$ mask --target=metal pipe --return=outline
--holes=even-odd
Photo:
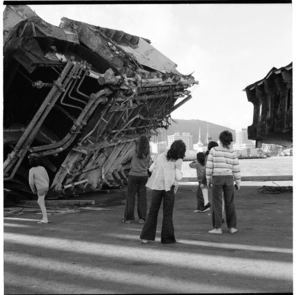
[[[133,130],[131,129],[136,129],[145,128],[149,126],[149,124],[147,125],[137,126],[131,127],[124,129],[122,129],[122,133],[124,131]],[[115,130],[111,131],[111,133],[119,132],[117,131],[119,130]],[[144,120],[149,120],[149,121],[152,119],[146,119]]]
[[[176,85],[174,86],[170,85],[166,86],[156,85],[156,88],[150,86],[148,90],[147,87],[145,87],[140,89],[139,94],[146,93],[150,91],[153,92],[161,92],[170,90],[171,87],[169,86],[172,86],[172,89],[177,90],[183,89],[185,90],[189,87],[186,85]]]
[[[190,95],[189,94],[186,98],[174,106],[173,107],[170,112],[171,113],[177,109],[177,108],[181,106],[193,97]]]
[[[84,179],[86,180],[83,180],[76,182],[68,184],[64,186],[64,189],[75,186],[76,185],[77,185],[88,182],[88,179]]]
[[[87,99],[91,98],[89,96],[85,94],[80,91],[79,92],[79,88],[83,82],[88,73],[88,71],[85,71],[85,72],[81,80],[76,89],[76,92],[84,97],[89,98]],[[86,62],[85,61],[83,65],[85,66]]]
[[[75,82],[72,87],[68,94],[69,98],[79,102],[82,103],[86,104],[86,101],[83,101],[72,96],[71,94],[77,81],[75,79]],[[85,65],[84,66],[81,62],[81,66],[78,74],[76,77],[76,79],[79,79],[83,70],[83,69]],[[86,98],[85,95],[84,97]]]
[[[117,125],[123,116],[124,114],[125,113],[121,112],[120,111],[119,118],[117,118],[114,124],[110,126],[110,129],[113,129],[116,125],[117,127]],[[134,110],[135,109],[131,109],[131,111],[129,115],[128,114],[128,118]]]
[[[107,167],[105,166],[108,166],[108,162],[111,161],[109,160],[115,156],[114,153],[117,148],[117,147],[119,144],[120,143],[116,143],[113,150],[108,157],[105,162],[104,162],[102,166],[103,168],[103,170],[102,170],[105,175],[106,173],[105,171]]]
[[[166,93],[161,93],[163,94],[146,95],[134,97],[136,98],[133,98],[137,101],[143,101],[148,100],[157,99],[168,96],[170,94]]]
[[[118,155],[118,156],[115,160],[111,166],[107,171],[110,170],[114,170],[119,164],[122,160],[124,156],[128,151],[130,149],[133,142],[133,141],[129,142],[125,142],[127,143],[121,142],[120,141],[121,150]]]
[[[71,91],[72,92],[77,81],[76,80],[73,84],[72,88],[71,89],[68,94],[68,97],[73,100],[77,101],[81,103],[86,104],[86,101],[81,101],[83,100],[78,99],[71,95]]]
[[[80,109],[82,112],[83,108],[69,104],[63,102],[64,99],[67,93],[69,93],[69,89],[73,83],[73,88],[76,83],[77,76],[76,75],[77,73],[80,69],[80,65],[78,64],[76,64],[76,73],[75,71],[73,78],[75,79],[72,81],[70,81],[69,86],[68,84],[67,89],[60,101],[61,104],[67,106],[78,109]]]
[[[35,147],[30,148],[30,152],[35,152],[58,146],[64,143],[60,143],[67,141],[71,136],[72,135],[68,133],[61,141],[51,144]],[[72,82],[70,82],[71,79],[67,82],[68,84],[68,85],[65,92],[62,97],[61,100],[64,98]],[[78,65],[75,65],[73,69],[71,70],[78,71]],[[74,77],[73,74],[71,78],[75,78]]]
[[[68,173],[69,175],[74,176],[80,175],[87,172],[98,169],[102,166],[98,165],[93,167],[92,167],[86,170],[80,171],[76,173]]]
[[[119,130],[116,134],[115,137],[121,132],[132,122],[136,119],[139,118],[141,118],[146,119],[142,117],[144,116],[138,115],[137,115],[124,125],[124,127]]]
[[[105,121],[106,124],[105,125],[98,136],[98,138],[101,136],[105,128],[113,117],[114,115],[114,113],[112,113],[110,117],[107,121],[103,119],[104,114],[103,114],[101,119],[104,121]],[[90,131],[89,134],[84,137],[84,141],[91,133]],[[108,109],[109,108],[107,108],[106,113]],[[83,141],[82,139],[81,142]]]
[[[76,120],[75,117],[74,117],[69,113],[61,107],[57,105],[55,105],[54,108],[58,109],[60,111],[65,115],[67,116],[65,117],[67,117],[74,122]]]
[[[141,85],[142,88],[147,87],[155,87],[159,86],[157,85],[158,83],[160,87],[161,86],[167,86],[184,85],[190,85],[199,84],[199,82],[194,80],[183,80],[185,81],[175,82],[170,82],[172,83],[164,82],[160,82],[153,84],[147,84]]]
[[[18,160],[15,168],[10,176],[4,179],[5,180],[11,180],[14,175],[22,161],[25,155],[29,149],[30,145],[34,139],[42,124],[61,94],[61,92],[56,92],[54,96],[50,102],[48,102],[47,106],[40,118],[23,144],[26,147],[22,149],[15,155],[19,158]],[[75,65],[70,71],[65,79],[63,83],[65,84],[61,85],[60,86],[63,91],[66,84],[67,84],[72,77],[73,74],[75,70]],[[6,173],[8,172],[11,167],[13,163],[9,163],[11,164],[6,167]]]
[[[32,152],[36,152],[44,150],[57,148],[63,145],[64,144],[65,148],[71,144],[71,141],[66,147],[65,144],[65,143],[69,141],[71,138],[75,138],[78,132],[82,127],[82,123],[83,119],[87,120],[90,116],[92,113],[93,109],[95,109],[99,103],[100,103],[107,100],[105,99],[99,99],[103,95],[110,93],[110,90],[104,89],[93,95],[89,101],[86,105],[84,109],[76,120],[73,125],[70,129],[68,133],[63,139],[58,142],[53,144],[36,147],[31,148],[30,151]],[[98,98],[98,101],[94,101]]]
[[[62,83],[62,81],[65,77],[69,71],[73,64],[74,57],[71,57],[61,74],[61,75],[54,84],[51,90],[50,91],[42,104],[29,124],[11,153],[8,156],[3,165],[4,169],[5,170],[11,162],[15,159],[16,155],[26,139],[29,135],[34,127],[37,123],[44,110],[46,109],[49,103],[49,102],[59,89],[60,94],[63,90]]]
[[[103,119],[103,117],[106,112],[110,106],[109,104],[108,104],[102,114],[100,119],[99,119],[97,123],[94,127],[84,138],[80,140],[79,144],[81,145],[84,140],[93,133],[100,123],[102,119],[107,125],[108,122]],[[98,136],[97,137],[98,139]]]
[[[58,148],[47,151],[39,154],[41,157],[53,154],[59,153],[66,149],[73,141],[79,132],[82,127],[81,120],[83,123],[83,120],[88,120],[88,119],[92,113],[92,109],[95,109],[98,104],[108,101],[106,97],[99,97],[95,104],[92,106],[90,110],[85,110],[87,111],[84,118],[81,118],[84,116],[83,112],[81,113],[82,117],[78,117],[77,121],[75,122],[67,136],[61,141],[58,143],[53,145]],[[106,92],[103,90],[101,90],[103,96]],[[90,102],[93,102],[92,98]]]
[[[95,110],[100,103],[103,104],[107,102],[108,100],[109,99],[105,96],[103,95],[108,95],[112,93],[112,91],[107,88],[104,89],[100,91],[95,94],[91,94],[91,99],[96,101],[89,110],[87,114],[88,117],[92,116],[91,115]]]

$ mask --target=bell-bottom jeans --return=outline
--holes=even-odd
[[[227,227],[230,228],[235,228],[237,224],[237,219],[234,200],[234,191],[233,176],[213,176],[212,179],[212,224],[214,228],[222,228],[222,195],[224,192],[224,198],[225,208]]]
[[[174,234],[173,217],[173,211],[175,200],[174,186],[172,186],[171,190],[167,191],[163,190],[152,190],[152,197],[150,209],[148,214],[140,236],[141,239],[151,240],[153,241],[155,240],[157,224],[158,215],[161,203],[163,201],[163,217],[161,235],[161,243],[166,244],[170,244],[176,242]]]

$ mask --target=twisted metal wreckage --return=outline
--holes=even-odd
[[[16,195],[30,192],[28,185],[28,155],[34,153],[39,155],[50,176],[51,184],[49,195],[53,194],[62,196],[98,190],[105,184],[111,187],[122,184],[126,178],[120,164],[122,158],[127,151],[134,146],[135,139],[141,134],[154,135],[161,128],[167,128],[170,124],[170,114],[191,98],[189,87],[198,83],[192,75],[182,75],[176,69],[177,65],[153,47],[149,40],[119,31],[91,25],[62,17],[60,27],[49,24],[36,15],[27,5],[8,5],[4,12],[4,189],[6,194],[12,193]]]

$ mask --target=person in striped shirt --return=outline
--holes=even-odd
[[[208,233],[222,234],[222,193],[224,193],[224,197],[225,207],[227,226],[232,234],[233,233],[237,232],[236,226],[237,224],[237,219],[234,201],[234,182],[236,185],[236,190],[240,189],[241,176],[239,162],[235,152],[230,147],[233,140],[232,133],[228,131],[222,131],[219,136],[220,145],[211,149],[207,159],[206,168],[206,172],[207,184],[209,188],[212,188],[212,223],[214,228]]]

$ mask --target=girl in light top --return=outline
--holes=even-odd
[[[237,190],[240,190],[240,185],[241,177],[239,163],[235,152],[230,147],[233,140],[232,133],[228,131],[224,131],[219,135],[220,145],[211,149],[208,156],[206,166],[206,175],[208,188],[212,186],[212,216],[213,230],[209,231],[209,233],[218,234],[222,234],[222,193],[224,193],[224,197],[226,217],[227,226],[232,234],[233,233],[237,232],[236,226],[237,224],[237,219],[234,201],[234,183],[235,181]]]
[[[161,235],[161,243],[166,244],[174,243],[176,242],[174,234],[173,217],[173,211],[175,199],[175,194],[178,187],[178,182],[176,181],[182,178],[181,168],[183,159],[185,156],[186,148],[185,143],[181,140],[175,140],[171,146],[170,150],[159,155],[149,169],[152,174],[147,183],[146,186],[152,190],[152,197],[150,209],[141,233],[140,238],[142,243],[147,243],[149,239],[154,242],[156,233],[158,215],[161,203],[163,200],[163,217]]]
[[[29,171],[29,184],[31,189],[33,193],[38,195],[38,200],[37,202],[41,209],[43,217],[42,218],[38,223],[48,223],[47,210],[46,212],[45,201],[45,197],[49,189],[49,179],[48,174],[45,168],[41,166],[39,166],[39,159],[37,155],[33,154],[29,156],[29,163],[32,167]]]
[[[148,170],[150,158],[150,146],[148,138],[144,135],[141,135],[138,139],[136,143],[136,147],[130,150],[124,157],[121,163],[123,167],[127,166],[131,166],[128,176],[128,190],[123,222],[128,223],[132,223],[135,219],[134,215],[135,203],[135,198],[136,194],[138,203],[137,206],[139,219],[139,223],[144,223],[147,213],[147,199],[146,184],[148,180]]]

